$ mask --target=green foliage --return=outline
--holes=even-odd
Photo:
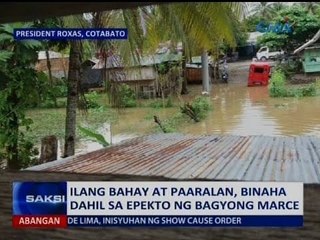
[[[287,95],[287,90],[285,86],[286,82],[285,82],[286,80],[284,72],[280,70],[277,70],[272,73],[272,74],[269,85],[269,93],[271,97],[283,97]]]
[[[65,107],[66,105],[65,101],[60,101],[60,105],[57,99],[62,97],[66,97],[67,95],[67,85],[65,81],[61,79],[55,79],[54,84],[50,83],[47,75],[43,72],[38,72],[37,75],[37,80],[34,84],[33,89],[35,93],[28,103],[28,107],[46,107],[50,108]]]
[[[285,34],[279,34],[271,32],[268,32],[259,37],[258,38],[258,45],[261,46],[268,46],[269,48],[273,48],[284,49],[288,42],[289,36]]]
[[[191,104],[192,107],[195,113],[200,120],[205,118],[206,117],[208,112],[211,108],[211,106],[209,102],[207,97],[199,96],[195,98],[195,99]]]
[[[285,63],[281,63],[279,64],[275,67],[275,71],[280,71],[284,73],[286,79],[290,79],[294,74],[302,70],[301,69],[302,65],[300,61],[296,61],[293,63],[288,63],[290,62]]]
[[[274,71],[271,78],[269,86],[269,95],[272,97],[297,97],[316,96],[317,94],[318,88],[317,83],[310,84],[305,86],[295,87],[288,87],[286,83],[286,77],[284,72],[280,69],[279,69],[275,71]]]
[[[121,107],[136,107],[137,105],[137,103],[135,93],[127,84],[121,84],[119,88],[119,93],[118,91],[119,98],[119,102]]]
[[[173,102],[172,97],[169,96],[165,101],[164,103],[162,100],[155,100],[151,102],[148,106],[152,108],[156,108],[157,109],[165,107],[163,108],[169,108],[173,107]]]
[[[170,133],[177,132],[177,129],[180,124],[185,120],[184,116],[180,113],[179,112],[177,113],[171,117],[161,122],[162,126],[163,127],[162,132],[166,133]],[[160,130],[162,129],[158,125],[157,129]]]
[[[87,128],[86,128],[79,126],[79,130],[86,136],[94,140],[100,144],[104,147],[106,147],[110,145],[101,134],[95,132]]]
[[[244,19],[243,23],[245,27],[248,32],[254,32],[256,31],[256,27],[259,23],[261,21],[261,17],[256,15],[252,15],[250,16],[245,19]]]
[[[24,135],[21,131],[22,126],[28,131],[32,122],[24,116],[26,108],[39,100],[39,94],[36,89],[39,79],[33,67],[38,57],[37,51],[42,47],[41,42],[33,40],[15,41],[12,35],[14,28],[24,28],[31,27],[31,24],[16,23],[14,24],[5,24],[0,26],[0,43],[1,49],[5,52],[10,50],[11,54],[2,54],[0,64],[0,148],[4,156],[8,161],[9,168],[16,169],[27,166],[34,160],[35,151],[31,142],[25,139]]]
[[[100,108],[101,106],[98,102],[99,98],[99,94],[95,91],[88,93],[85,95],[87,108],[92,108],[97,109],[95,108]]]
[[[20,163],[21,168],[26,168],[34,165],[37,164],[38,158],[36,157],[40,154],[39,153],[38,149],[34,147],[34,145],[31,141],[27,139],[26,139],[22,134],[19,139],[19,151],[18,156]]]
[[[206,117],[208,112],[211,108],[211,106],[207,98],[202,96],[198,96],[193,100],[191,104],[187,103],[180,107],[181,113],[183,113],[187,115],[191,118],[196,122],[198,122]]]
[[[308,12],[304,7],[298,5],[294,5],[290,7],[283,10],[279,12],[279,14],[275,19],[275,21],[282,21],[287,16],[291,23],[294,23],[293,28],[294,26],[294,30],[293,33],[290,37],[290,38],[293,42],[293,44],[302,44],[304,43],[306,39],[311,39],[318,30],[319,30],[320,26],[320,21],[318,17]]]
[[[258,40],[258,44],[264,45],[278,47],[291,51],[297,47],[305,43],[307,40],[312,38],[320,28],[320,20],[318,17],[311,13],[305,8],[299,5],[293,5],[277,12],[274,16],[272,20],[273,23],[284,23],[284,19],[288,18],[291,24],[293,24],[293,34],[281,34],[267,33]]]
[[[0,60],[1,62],[5,62],[12,57],[13,53],[13,52],[2,50],[0,53]]]

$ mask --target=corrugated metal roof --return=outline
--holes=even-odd
[[[50,59],[63,58],[68,58],[68,55],[64,55],[58,52],[51,51],[47,51],[49,52],[49,57]],[[46,60],[46,52],[44,51],[39,51],[38,54],[38,60]]]
[[[289,137],[247,136],[218,135],[204,136],[191,136],[179,134],[160,134],[136,138],[117,145],[86,154],[33,167],[28,170],[39,170],[65,172],[128,174],[150,176],[162,176],[171,178],[186,179],[200,178],[204,179],[227,180],[268,181],[301,181],[305,183],[320,183],[320,138],[311,136]]]

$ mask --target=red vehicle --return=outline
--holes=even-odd
[[[248,86],[253,86],[258,85],[267,86],[269,81],[271,70],[271,66],[268,64],[270,63],[262,62],[256,62],[251,64],[249,69]]]

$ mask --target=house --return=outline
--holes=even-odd
[[[51,66],[51,73],[53,77],[61,79],[62,78],[67,78],[68,73],[69,61],[69,57],[68,55],[64,55],[60,53],[52,51],[48,51],[50,64]],[[35,69],[38,71],[42,71],[46,73],[48,73],[48,65],[46,51],[39,51],[38,54],[38,61],[36,64]]]
[[[305,73],[311,73],[320,72],[320,45],[316,45],[314,46],[305,48],[303,54],[302,61],[303,69]]]
[[[94,69],[93,67],[98,63],[98,59],[91,59],[84,61],[81,65],[82,69],[81,82],[81,86],[82,90],[86,92],[90,90],[88,89],[98,88],[102,88],[104,79],[103,78],[103,73],[102,69]]]
[[[137,97],[142,98],[153,98],[161,95],[161,91],[163,88],[159,81],[159,75],[157,71],[157,66],[167,63],[172,62],[178,62],[182,60],[182,52],[172,53],[170,49],[163,46],[153,55],[145,56],[141,57],[140,61],[136,62],[132,60],[130,63],[125,63],[121,61],[119,56],[115,55],[109,55],[106,60],[101,56],[98,61],[91,69],[101,70],[106,69],[106,80],[110,80],[110,82],[122,84],[127,84],[135,92]]]
[[[88,68],[83,71],[83,75],[85,75],[86,82],[91,81],[90,87],[98,88],[102,86],[105,79],[107,81],[123,84],[127,84],[136,94],[137,98],[138,97],[152,98],[156,96],[156,76],[155,71],[153,65],[151,61],[145,63],[141,60],[141,64],[134,64],[125,67],[124,64],[120,63],[119,57],[113,56],[109,56],[106,61],[101,56],[99,59],[92,67],[91,69]],[[106,72],[105,77],[103,73],[104,68]],[[85,81],[83,83],[89,86]]]
[[[305,73],[309,73],[320,72],[320,45],[316,43],[320,37],[320,30],[319,30],[312,39],[298,48],[294,51],[294,54],[298,54],[302,55],[302,61],[303,69]],[[303,52],[302,54],[300,53]]]

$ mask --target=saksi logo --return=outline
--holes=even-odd
[[[63,195],[27,195],[26,198],[26,202],[29,203],[61,203],[65,202],[65,196]]]

